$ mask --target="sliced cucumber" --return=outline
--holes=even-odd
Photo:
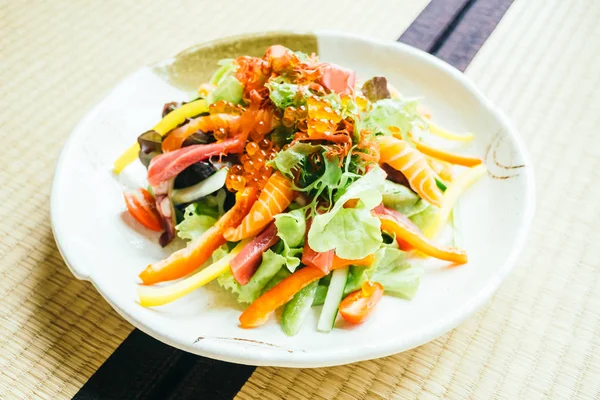
[[[189,203],[213,193],[222,188],[225,183],[228,170],[227,168],[223,168],[204,180],[192,186],[181,189],[174,189],[171,196],[172,202],[175,204]]]
[[[329,287],[317,326],[317,330],[324,332],[330,332],[332,329],[336,319],[338,311],[338,308],[343,296],[344,289],[348,275],[349,267],[338,269],[333,271]]]
[[[318,281],[315,281],[310,284],[298,292],[285,306],[283,311],[281,323],[284,333],[289,336],[292,336],[298,333],[306,316],[310,310],[318,287]]]

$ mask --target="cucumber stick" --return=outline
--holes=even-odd
[[[285,306],[283,311],[281,323],[284,333],[289,336],[292,336],[298,333],[306,316],[310,310],[315,296],[318,285],[318,281],[315,281],[310,284],[298,292]]]
[[[318,323],[317,329],[322,332],[327,332],[331,331],[336,319],[339,305],[342,299],[345,286],[349,271],[349,267],[338,269],[333,271],[331,280],[324,303]]]

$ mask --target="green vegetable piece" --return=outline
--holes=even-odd
[[[387,207],[395,210],[409,217],[422,211],[428,207],[428,203],[420,199],[418,195],[404,185],[399,184],[386,180],[384,184],[383,197],[383,204]]]
[[[447,188],[445,184],[437,178],[435,179],[437,187],[443,192],[445,192]]]
[[[261,294],[265,293],[271,289],[279,283],[286,278],[292,274],[285,268],[281,268],[265,286],[262,291]]]
[[[277,228],[277,234],[281,240],[285,241],[290,247],[297,247],[301,245],[304,239],[304,235],[306,230],[306,220],[304,212],[301,210],[295,210],[290,212],[279,214],[275,216],[275,224]]]
[[[349,271],[348,267],[333,270],[331,280],[317,326],[317,330],[323,332],[327,332],[331,331],[336,319],[339,305],[343,297],[344,289]]]
[[[372,109],[363,116],[363,124],[373,132],[386,135],[393,135],[389,128],[391,126],[399,128],[402,135],[405,135],[413,129],[419,122],[423,122],[422,118],[417,112],[418,99],[383,99],[374,103]]]
[[[314,299],[312,305],[315,306],[323,305],[324,304],[328,289],[328,286],[322,285],[318,285],[316,291]]]
[[[195,203],[185,207],[183,221],[176,226],[177,234],[181,239],[188,240],[193,240],[201,236],[202,234],[216,223],[216,219],[211,216],[200,214],[197,211],[197,204]]]
[[[299,85],[287,82],[284,77],[279,77],[270,81],[266,85],[269,90],[269,97],[277,108],[284,109],[290,106],[298,107],[306,103],[306,99],[310,94],[306,86],[299,86]]]
[[[314,300],[318,285],[318,281],[315,281],[310,284],[298,292],[285,306],[282,315],[281,323],[284,333],[289,336],[292,336],[298,333],[311,307]]]
[[[367,268],[351,266],[344,293],[347,294],[356,290],[360,289],[363,283],[368,280],[381,283],[386,293],[409,300],[413,298],[417,291],[420,283],[420,278],[423,272],[422,268],[411,266],[406,260],[406,253],[398,249],[390,247],[383,247],[375,253],[376,259],[372,266]]]
[[[234,75],[237,69],[233,59],[221,59],[217,64],[221,66],[213,74],[209,82],[211,84],[217,86],[223,81],[226,77]]]
[[[307,156],[320,150],[321,146],[312,145],[307,143],[297,142],[289,148],[283,151],[278,152],[272,163],[273,166],[283,174],[289,177],[293,177],[292,170],[303,165],[307,157]]]
[[[255,273],[247,284],[242,286],[238,283],[230,272],[225,273],[217,278],[218,283],[222,286],[238,296],[239,303],[251,303],[259,297],[263,289],[282,268],[285,263],[285,258],[268,249],[263,255],[261,264]]]
[[[437,209],[428,205],[426,202],[427,206],[425,209],[409,217],[414,223],[418,226],[420,230],[423,230],[432,223],[437,213]]]
[[[211,104],[221,100],[233,103],[234,104],[241,104],[243,97],[243,86],[234,76],[228,76],[223,79],[215,89],[210,93],[208,102]]]
[[[371,210],[382,202],[382,194],[385,177],[385,172],[379,168],[375,168],[351,184],[345,192],[336,202],[334,206],[329,212],[315,216],[308,234],[309,247],[318,252],[324,252],[335,248],[337,256],[347,259],[360,259],[374,252],[382,243],[379,220],[371,214]],[[356,208],[350,209],[343,208],[344,203],[352,199],[358,199],[359,203]]]

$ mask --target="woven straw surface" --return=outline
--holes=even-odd
[[[426,5],[427,0],[379,1],[377,7],[368,6],[367,2],[321,1],[285,3],[274,0],[200,2],[196,1],[125,2],[115,1],[20,1],[0,0],[0,131],[4,153],[0,173],[3,201],[0,207],[0,361],[0,398],[70,398],[122,341],[133,328],[114,312],[89,283],[77,281],[64,264],[54,243],[49,220],[49,197],[54,167],[61,148],[74,124],[121,79],[141,66],[168,57],[189,46],[222,36],[265,30],[330,28],[351,31],[381,38],[396,39]],[[341,6],[345,16],[334,17]]]
[[[258,368],[239,394],[238,399],[403,398],[492,399],[600,399],[600,189],[597,181],[600,168],[600,91],[600,2],[596,0],[516,0],[497,28],[468,68],[467,73],[516,123],[530,149],[536,171],[538,204],[536,217],[527,247],[516,268],[487,307],[454,330],[427,345],[388,358],[333,368],[308,370],[269,368]]]

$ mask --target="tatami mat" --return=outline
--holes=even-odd
[[[0,0],[0,129],[4,156],[0,168],[0,184],[3,200],[0,209],[0,364],[0,398],[70,398],[124,339],[132,328],[114,312],[89,283],[77,281],[64,265],[54,243],[49,222],[49,197],[54,167],[61,148],[74,124],[120,80],[143,65],[168,57],[189,46],[218,37],[246,32],[283,29],[297,30],[322,28],[343,30],[393,40],[401,34],[426,4],[427,0],[378,1],[376,7],[365,1],[336,1],[282,2],[271,0],[201,2],[197,1],[86,1],[18,1]]]
[[[531,152],[535,168],[538,201],[536,218],[526,249],[516,268],[487,307],[454,330],[429,344],[389,358],[340,367],[314,370],[258,368],[239,394],[238,399],[400,398],[405,399],[600,399],[600,188],[598,184],[600,165],[600,23],[600,2],[593,0],[516,0],[466,72],[493,101],[506,111],[520,130]]]

